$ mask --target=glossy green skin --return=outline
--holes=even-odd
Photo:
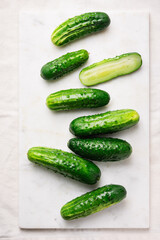
[[[71,18],[64,22],[55,29],[51,36],[51,39],[54,44],[58,46],[61,46],[80,38],[88,35],[101,30],[109,26],[110,22],[110,18],[109,17],[106,13],[100,12],[89,12],[91,13],[87,13]]]
[[[54,80],[61,77],[66,74],[72,71],[77,68],[83,64],[88,60],[89,56],[88,52],[86,50],[82,49],[77,51],[68,53],[44,65],[41,69],[41,77],[46,80]]]
[[[72,138],[74,139],[70,139],[68,143],[68,147],[75,153],[80,156],[91,160],[104,162],[109,161],[117,161],[122,160],[129,157],[132,153],[132,149],[131,145],[127,142],[123,140],[114,138],[96,138],[84,139]]]
[[[86,86],[91,86],[108,81],[114,78],[128,74],[132,73],[140,68],[142,64],[142,60],[141,55],[135,52],[131,53],[128,53],[117,56],[113,58],[105,59],[104,60],[97,63],[95,63],[81,70],[80,75],[79,73],[79,78],[82,84]]]
[[[101,107],[109,103],[110,97],[108,93],[102,90],[97,89],[85,88],[81,88],[79,89],[71,89],[63,90],[50,94],[47,98],[46,103],[49,108],[53,110],[59,111],[64,110],[70,110],[84,108],[94,108]]]
[[[135,110],[129,109],[122,109],[124,110],[109,111],[104,113],[93,115],[80,117],[73,120],[70,124],[70,131],[75,135],[81,137],[85,137],[93,135],[103,134],[112,133],[126,129],[127,129],[133,126],[138,123],[139,119],[139,115],[138,114]]]
[[[74,179],[87,184],[95,184],[100,178],[101,173],[99,168],[93,163],[87,160],[85,160],[71,153],[65,152],[61,150],[49,148],[41,147],[34,147],[29,149],[28,154],[28,158],[31,162],[35,163],[59,173],[63,175]]]
[[[125,198],[127,193],[125,188],[123,186],[119,185],[115,185],[111,184],[112,185],[106,185],[93,191],[87,193],[79,197],[78,197],[67,203],[61,208],[61,216],[66,220],[71,220],[76,219],[81,217],[85,217],[91,214],[95,213],[115,204],[119,202]]]

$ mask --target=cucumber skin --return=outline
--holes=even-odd
[[[110,22],[110,18],[109,17],[106,13],[102,12],[89,12],[69,19],[64,22],[55,29],[51,36],[51,40],[55,45],[60,46],[67,44],[75,40],[93,33],[99,31],[100,31],[109,26]]]
[[[118,161],[127,158],[131,155],[132,151],[132,149],[131,145],[127,142],[123,140],[115,138],[97,138],[85,139],[71,138],[68,143],[68,147],[75,153],[80,156],[90,160],[105,162],[108,161]]]
[[[75,119],[70,123],[70,127],[69,128],[71,133],[72,133],[76,136],[81,137],[85,137],[93,135],[104,134],[112,133],[130,128],[131,127],[138,123],[139,119],[139,115],[138,114],[135,110],[129,109],[121,109],[123,110],[109,111],[104,113],[93,115],[80,117]]]
[[[119,56],[117,56],[113,58],[105,59],[99,62],[93,64],[85,68],[83,68],[79,74],[79,78],[82,84],[86,86],[91,86],[99,84],[110,80],[117,77],[129,74],[133,72],[138,70],[142,65],[142,59],[140,54],[135,52],[131,52],[133,53],[126,53]],[[129,55],[136,55],[140,57],[141,58],[140,65],[132,71],[131,71],[127,73],[122,74],[118,74],[114,77],[107,80],[105,80],[102,82],[98,82],[94,84],[90,83],[91,84],[85,84],[82,77],[80,76],[84,73],[83,72],[89,71],[87,70],[93,69],[98,66],[101,65],[105,64],[104,63],[116,61],[127,56],[131,56]]]
[[[93,108],[100,107],[104,106],[109,103],[110,99],[110,97],[108,93],[102,90],[97,89],[85,88],[82,88],[78,89],[74,89],[62,90],[55,93],[50,94],[47,98],[46,103],[49,108],[56,111],[66,110],[70,110],[84,108]]]
[[[81,217],[85,217],[91,214],[95,213],[104,209],[119,202],[125,198],[127,193],[125,188],[123,186],[119,185],[115,185],[111,184],[112,185],[106,185],[93,191],[87,193],[79,197],[78,197],[67,203],[61,208],[61,216],[66,220],[71,220],[76,219]]]
[[[94,184],[100,179],[101,173],[99,168],[93,163],[91,161],[85,160],[71,153],[65,152],[61,150],[42,147],[34,147],[29,149],[28,154],[28,158],[31,162],[35,163],[59,173],[63,175],[74,179],[87,184]]]
[[[70,52],[52,61],[45,64],[41,69],[41,77],[46,80],[54,80],[61,77],[66,74],[72,71],[77,68],[83,64],[88,60],[89,56],[88,52],[86,50],[82,49],[81,50]]]

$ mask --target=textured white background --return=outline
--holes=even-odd
[[[151,82],[150,86],[151,104],[150,110],[151,122],[151,129],[150,133],[151,141],[151,154],[150,161],[151,165],[150,169],[151,175],[151,190],[150,195],[151,199],[150,210],[150,230],[144,230],[87,230],[83,231],[79,230],[73,231],[69,230],[65,231],[59,230],[56,231],[52,230],[20,230],[18,227],[18,130],[18,43],[18,10],[47,10],[54,9],[58,5],[63,8],[73,9],[73,1],[35,0],[22,1],[14,0],[0,0],[0,49],[1,54],[0,63],[1,81],[0,94],[1,98],[0,105],[0,150],[1,156],[0,183],[0,235],[1,239],[9,238],[14,239],[88,239],[160,239],[160,209],[159,204],[160,198],[159,181],[160,183],[159,173],[160,169],[159,156],[159,135],[160,129],[159,125],[160,109],[160,80],[159,82],[160,75],[159,71],[160,57],[159,52],[160,48],[159,44],[160,32],[160,17],[159,13],[160,7],[160,0],[144,1],[114,0],[110,1],[104,0],[98,1],[83,1],[77,0],[74,6],[75,9],[79,10],[79,3],[80,1],[86,11],[90,11],[97,6],[97,10],[102,10],[104,5],[110,10],[140,10],[150,10],[150,62]]]
[[[62,22],[70,16],[81,14],[77,12],[64,11],[59,9],[52,11],[35,13],[31,12],[21,12],[20,17],[20,43],[19,47],[20,55],[19,61],[20,71],[19,80],[20,102],[19,106],[20,112],[20,135],[19,142],[20,150],[19,154],[20,168],[19,210],[19,225],[23,228],[139,228],[147,228],[149,224],[149,123],[149,68],[149,17],[148,13],[126,12],[123,11],[119,12],[112,11],[108,13],[112,22],[111,26],[105,31],[80,40],[62,48],[58,48],[51,43],[50,38],[50,34],[57,23]],[[72,120],[83,115],[95,114],[110,110],[122,109],[126,108],[136,109],[140,115],[140,121],[136,127],[117,133],[111,136],[127,140],[133,146],[133,154],[126,160],[114,163],[95,163],[100,167],[102,174],[100,181],[94,186],[78,183],[74,181],[35,165],[27,160],[26,153],[30,147],[37,146],[46,146],[60,149],[70,151],[67,146],[67,142],[73,135],[68,131],[69,124]],[[85,66],[99,60],[117,55],[126,52],[138,52],[142,55],[143,63],[141,69],[132,74],[93,87],[104,90],[109,92],[111,99],[110,103],[105,107],[94,109],[82,109],[79,111],[55,112],[48,109],[45,104],[45,99],[50,93],[69,88],[79,88],[83,87],[78,78],[79,71],[83,66],[59,80],[54,82],[49,82],[45,81],[41,78],[39,73],[41,67],[45,62],[64,54],[83,48],[87,49],[90,54],[89,58]],[[112,183],[122,184],[127,190],[127,198],[122,202],[101,212],[85,218],[72,221],[64,221],[60,215],[60,208],[67,202],[76,197],[103,185]],[[119,24],[123,25],[120,29]],[[41,35],[43,31],[43,38]]]

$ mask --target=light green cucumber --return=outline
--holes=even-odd
[[[140,68],[142,64],[142,60],[141,55],[135,52],[131,53],[127,53],[113,58],[106,59],[100,62],[96,63],[93,64],[81,70],[80,75],[79,73],[79,78],[82,84],[86,86],[91,86],[105,82],[117,77],[132,73]]]

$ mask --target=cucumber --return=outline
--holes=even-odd
[[[87,160],[85,160],[71,153],[65,152],[61,150],[49,148],[41,147],[34,147],[29,149],[28,154],[28,158],[31,162],[35,163],[59,173],[63,175],[74,179],[87,184],[95,184],[100,178],[101,173],[99,168],[93,163]]]
[[[107,27],[108,27],[110,23],[110,19],[108,15],[106,13],[102,12],[90,12],[71,18],[64,22],[55,29],[51,36],[51,40],[55,45],[60,46],[64,45],[70,42],[98,31],[102,30]]]
[[[79,78],[82,84],[86,86],[90,86],[105,82],[117,77],[131,73],[137,70],[141,67],[142,63],[141,55],[135,52],[131,53],[128,53],[120,55],[113,58],[106,59],[100,62],[91,65],[83,69],[82,70],[79,75]]]
[[[68,143],[68,147],[75,153],[80,156],[91,160],[104,162],[109,161],[118,161],[127,158],[131,155],[132,151],[132,149],[131,145],[127,142],[123,140],[115,138],[103,138],[83,139],[71,138]]]
[[[89,57],[89,55],[87,51],[83,49],[80,50],[72,52],[70,52],[44,65],[41,69],[41,77],[46,80],[54,80],[61,77],[66,74],[72,71],[80,66],[86,62]]]
[[[61,208],[61,216],[66,220],[71,220],[76,219],[81,217],[85,217],[91,214],[95,213],[104,209],[108,207],[118,203],[125,198],[127,193],[125,188],[123,187],[124,186],[111,184],[112,185],[106,185],[97,189],[87,193],[79,197],[78,197],[67,203]]]
[[[102,90],[97,89],[85,88],[81,88],[79,89],[71,89],[63,90],[50,94],[47,98],[46,103],[49,108],[53,110],[59,111],[62,110],[70,110],[84,108],[94,108],[103,106],[109,103],[110,97],[108,93]]]
[[[126,129],[131,127],[138,123],[139,119],[139,115],[138,114],[135,110],[127,109],[121,109],[123,110],[109,111],[104,113],[93,115],[80,117],[73,120],[70,124],[70,131],[75,135],[81,137],[86,137],[92,135],[104,134],[108,133],[112,133]]]

